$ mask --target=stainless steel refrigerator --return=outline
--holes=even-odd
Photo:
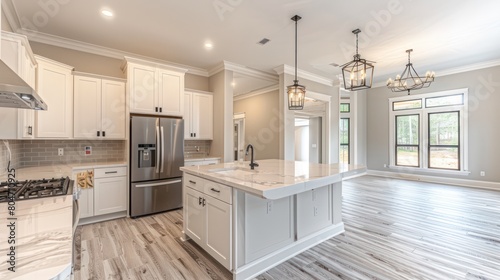
[[[166,211],[182,207],[182,173],[179,168],[184,165],[184,124],[182,119],[151,116],[147,116],[131,115],[130,120],[131,124],[130,131],[130,174],[131,178],[130,189],[130,216],[134,217]]]

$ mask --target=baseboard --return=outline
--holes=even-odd
[[[123,211],[115,213],[89,217],[84,218],[80,218],[78,225],[80,226],[83,225],[101,222],[114,219],[120,218],[127,217],[127,211]]]
[[[475,188],[495,190],[500,192],[500,183],[494,182],[463,179],[452,178],[446,177],[432,176],[424,175],[412,174],[397,172],[382,171],[376,170],[367,170],[367,175],[370,175],[382,177],[402,179],[427,182],[447,184],[452,185],[462,186]]]

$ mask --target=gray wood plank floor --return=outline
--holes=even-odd
[[[500,279],[500,192],[495,191],[368,176],[364,176],[343,182],[343,216],[346,232],[302,253],[255,278],[259,280],[284,279],[492,279]],[[80,258],[76,264],[75,279],[231,279],[231,274],[191,241],[185,242],[180,241],[182,226],[182,211],[178,210],[133,220],[126,218],[79,227],[76,241]]]

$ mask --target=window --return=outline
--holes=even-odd
[[[467,172],[467,124],[466,120],[468,88],[457,90],[399,97],[389,99],[390,117],[390,165],[399,168],[417,168],[436,172],[459,171]]]
[[[340,123],[340,153],[339,151],[340,157],[340,163],[344,163],[349,164],[350,162],[350,152],[349,154],[350,146],[350,135],[349,131],[350,123],[350,118],[341,118]]]
[[[350,111],[350,103],[341,103],[340,106],[340,113],[349,113]]]

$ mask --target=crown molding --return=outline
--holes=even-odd
[[[82,72],[77,71],[73,70],[72,72],[73,76],[81,76],[99,79],[113,80],[114,81],[122,82],[126,83],[127,81],[126,79],[109,76],[101,75],[92,73]]]
[[[6,17],[7,21],[14,32],[18,33],[20,32],[17,31],[21,29],[21,25],[20,23],[18,14],[16,9],[12,1],[13,0],[4,0],[2,1],[1,2],[1,7],[3,12]]]
[[[264,94],[269,92],[278,90],[279,89],[279,85],[277,84],[275,85],[274,85],[256,90],[252,91],[248,93],[237,95],[233,97],[233,101],[237,101],[245,99],[259,95]]]
[[[49,58],[35,54],[34,56],[37,62],[42,62],[49,63],[53,65],[55,65],[59,67],[64,68],[68,70],[73,71],[74,69],[74,67],[70,65],[65,64],[58,61],[53,60]]]
[[[188,72],[188,69],[179,67],[175,65],[160,63],[157,61],[147,60],[135,57],[125,56],[121,67],[124,72],[127,68],[127,63],[132,63],[144,65],[162,69],[168,70],[185,73]]]
[[[236,73],[255,78],[268,81],[275,82],[279,82],[279,77],[272,73],[265,72],[260,70],[253,69],[246,66],[231,62],[223,60],[223,61],[219,63],[208,71],[208,76],[213,76],[221,71],[226,70],[232,71]]]
[[[329,79],[313,73],[298,69],[297,70],[297,74],[298,78],[302,78],[305,79],[325,85],[329,86],[333,86],[335,82],[331,79]],[[295,68],[291,66],[284,64],[274,68],[274,71],[279,75],[280,75],[284,73],[291,75],[295,75]]]
[[[152,63],[166,65],[180,69],[187,69],[187,73],[200,76],[208,77],[208,72],[204,69],[185,65],[168,61],[140,55],[119,50],[105,47],[84,42],[48,34],[36,31],[29,30],[21,28],[18,32],[27,36],[30,41],[32,41],[52,45],[60,47],[94,54],[117,59],[123,59],[126,57],[133,59],[145,61]]]

